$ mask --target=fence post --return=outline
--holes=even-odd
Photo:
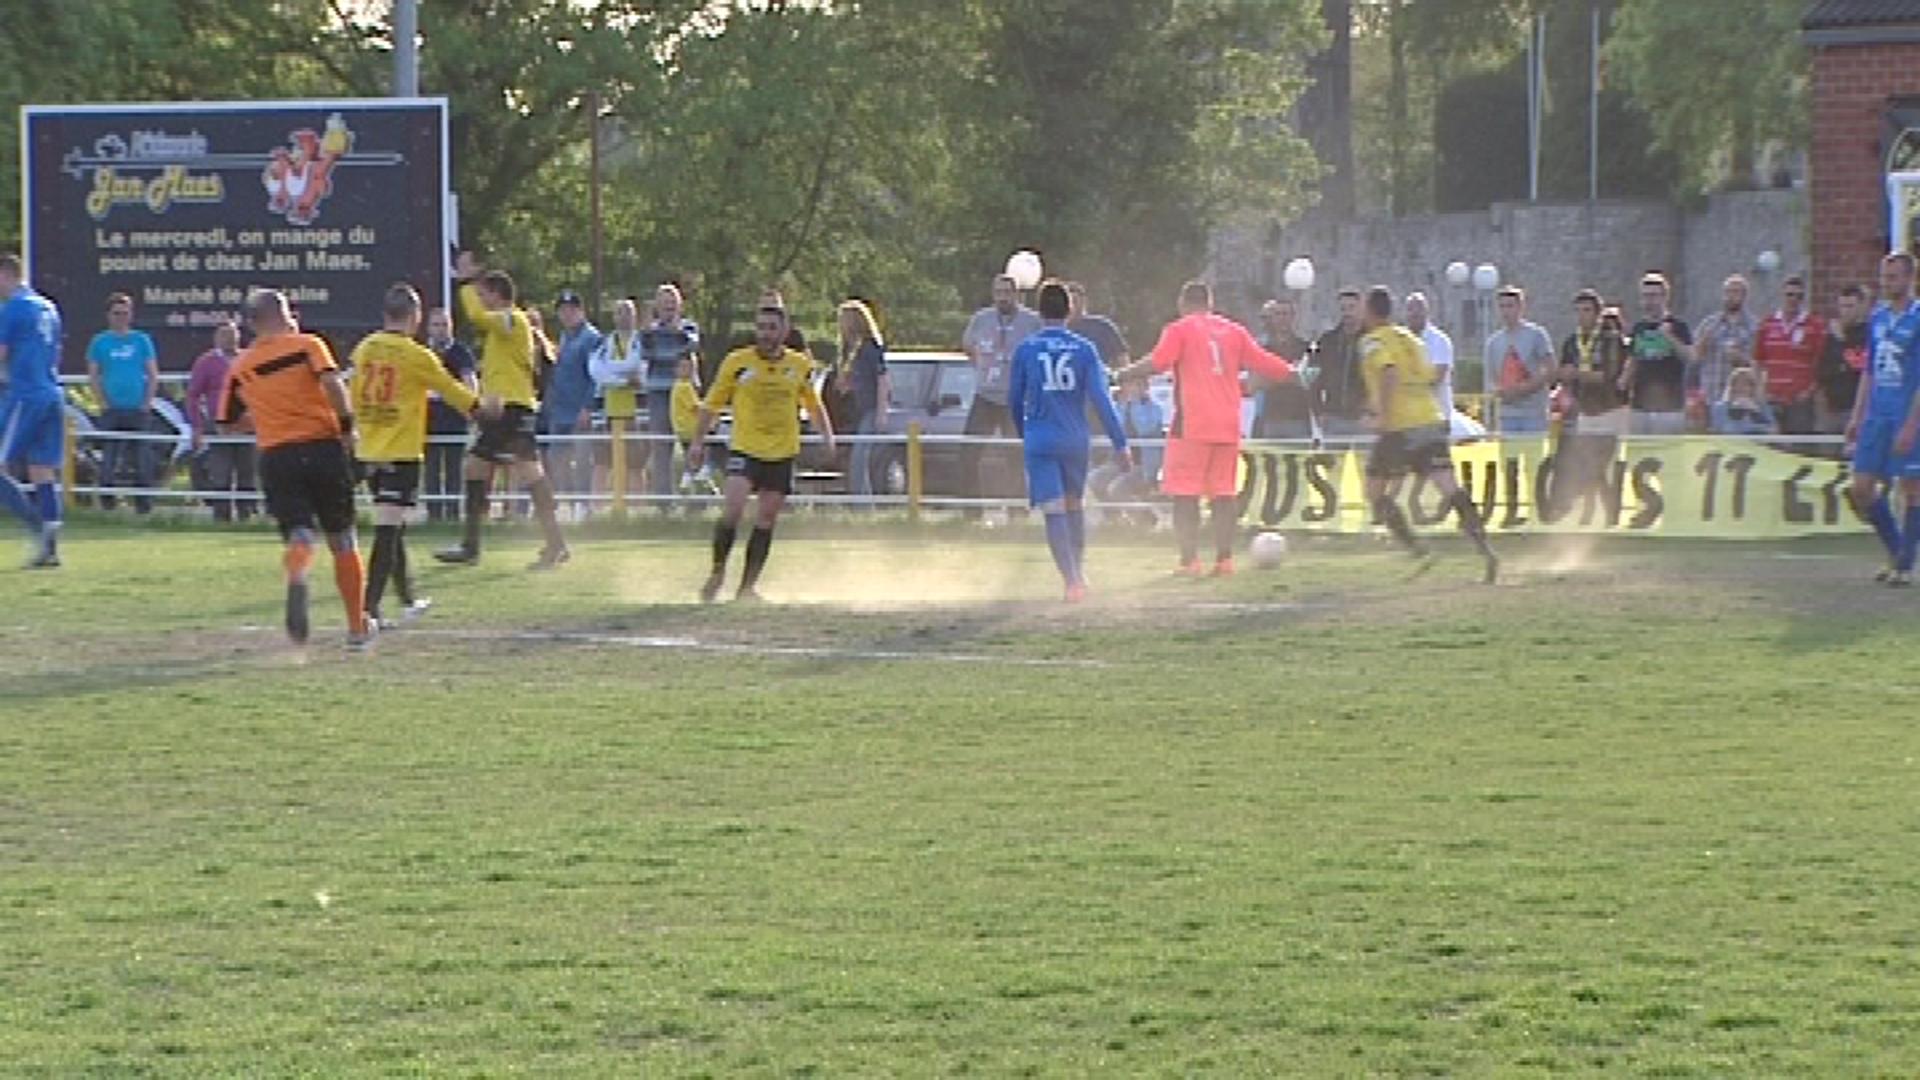
[[[907,427],[907,499],[909,520],[917,522],[920,518],[924,478],[921,436],[922,428],[918,421],[910,421]]]
[[[627,446],[625,438],[627,421],[625,417],[613,416],[608,419],[611,442],[609,454],[610,488],[612,517],[616,520],[624,520],[626,513],[627,481]]]

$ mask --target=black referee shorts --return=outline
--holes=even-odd
[[[283,538],[298,527],[335,535],[353,529],[355,520],[353,465],[345,446],[337,439],[329,439],[283,444],[261,452],[257,471],[264,494],[267,511],[277,521]]]

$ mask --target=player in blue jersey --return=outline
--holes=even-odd
[[[0,362],[8,371],[7,389],[0,397],[0,502],[24,522],[35,541],[35,550],[27,565],[31,568],[58,567],[57,534],[62,514],[57,478],[64,454],[64,398],[56,376],[62,332],[58,309],[24,282],[22,262],[17,255],[0,253]],[[25,463],[30,490],[17,483],[9,471],[16,461]]]
[[[1920,389],[1920,300],[1915,299],[1915,260],[1911,254],[1896,251],[1882,259],[1880,270],[1881,301],[1872,313],[1869,326],[1869,355],[1862,387],[1844,438],[1853,446],[1850,500],[1856,511],[1871,524],[1888,553],[1889,563],[1875,579],[1895,587],[1911,586],[1916,550],[1920,542]],[[1906,506],[1903,523],[1896,524],[1888,497],[1888,486],[1898,481]]]
[[[1086,597],[1087,585],[1083,570],[1085,527],[1083,501],[1091,445],[1087,417],[1089,404],[1097,408],[1118,460],[1130,469],[1132,460],[1122,423],[1111,398],[1099,350],[1090,340],[1066,329],[1071,307],[1066,286],[1057,280],[1048,280],[1039,287],[1037,302],[1043,328],[1020,342],[1014,353],[1008,383],[1009,410],[1015,431],[1023,439],[1025,471],[1030,505],[1043,512],[1049,548],[1065,582],[1067,601],[1076,602]]]

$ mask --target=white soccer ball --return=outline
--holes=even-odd
[[[1031,290],[1040,283],[1044,271],[1040,255],[1030,250],[1023,249],[1014,253],[1009,257],[1005,269],[1005,274],[1013,279],[1017,288],[1021,290]]]
[[[1287,552],[1288,544],[1286,537],[1279,532],[1263,531],[1253,537],[1249,546],[1249,554],[1254,564],[1263,569],[1276,567],[1282,562]]]

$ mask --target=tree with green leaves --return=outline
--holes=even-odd
[[[1361,162],[1358,173],[1380,187],[1376,196],[1391,216],[1430,212],[1434,207],[1436,153],[1434,122],[1436,104],[1453,81],[1484,75],[1507,62],[1523,44],[1535,0],[1361,0],[1354,6],[1356,66],[1356,155]]]
[[[1806,51],[1798,39],[1798,24],[1807,6],[1804,0],[1753,0],[1745,4],[1683,3],[1668,0],[1620,0],[1605,55],[1610,73],[1619,75],[1631,93],[1635,104],[1649,119],[1656,144],[1679,158],[1682,194],[1698,194],[1724,185],[1748,187],[1757,151],[1772,139],[1803,147],[1808,127]]]

